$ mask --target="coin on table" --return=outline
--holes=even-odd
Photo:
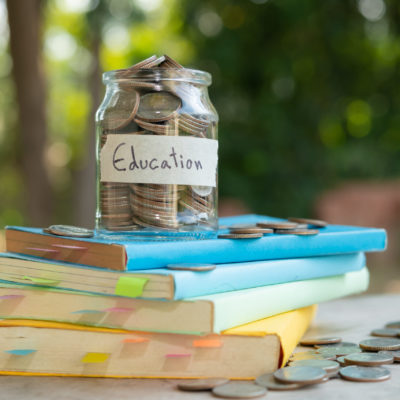
[[[319,232],[319,230],[315,229],[275,229],[275,233],[278,234],[287,234],[304,236],[308,236],[317,235]]]
[[[88,229],[80,227],[67,225],[52,225],[45,229],[45,233],[50,233],[54,235],[70,237],[74,237],[85,238],[92,237],[94,234],[93,230]]]
[[[152,122],[156,122],[165,121],[172,118],[177,110],[181,107],[181,100],[176,96],[168,92],[164,91],[154,92],[148,93],[140,97],[140,103],[136,114],[138,119],[139,118],[142,120]]]
[[[343,338],[337,337],[322,337],[320,338],[305,338],[300,341],[300,345],[305,346],[323,345],[328,344],[336,344],[341,342]]]
[[[298,227],[298,225],[297,223],[289,222],[280,222],[266,221],[262,221],[257,223],[257,226],[264,228],[277,229],[283,229],[281,230],[290,229],[294,229]]]
[[[269,228],[251,227],[235,228],[229,227],[230,233],[241,234],[255,233],[260,234],[270,234],[274,233],[274,230]]]
[[[400,321],[394,321],[387,323],[385,326],[385,328],[387,328],[400,329]]]
[[[291,361],[289,365],[295,367],[299,366],[303,366],[316,367],[324,369],[329,375],[337,373],[340,367],[339,363],[335,361],[328,360],[312,359],[304,359],[306,360],[301,360]]]
[[[389,328],[385,328],[383,329],[374,329],[370,334],[371,336],[386,337],[398,337],[400,334],[400,329]]]
[[[288,220],[292,222],[309,225],[322,228],[322,227],[326,227],[328,224],[328,223],[322,220],[315,219],[301,218],[293,217],[289,217]]]
[[[263,396],[267,393],[267,388],[251,383],[234,382],[230,382],[223,385],[218,386],[212,389],[212,392],[215,396],[225,398],[253,398]]]
[[[340,341],[342,342],[330,344],[316,344],[313,346],[317,349],[321,348],[340,347],[357,347],[359,346],[355,343],[351,342]]]
[[[178,264],[169,264],[165,267],[168,269],[175,270],[198,271],[207,271],[214,270],[217,266],[213,264],[193,263],[180,263]]]
[[[362,349],[368,351],[391,350],[400,350],[400,339],[388,338],[378,338],[374,339],[369,339],[361,341],[359,345]]]
[[[316,352],[320,354],[325,358],[342,356],[354,353],[357,353],[363,351],[357,346],[343,346],[341,347],[340,346],[336,347],[320,348],[316,349]]]
[[[383,351],[379,351],[378,354],[382,354],[390,356],[392,356],[394,360],[394,362],[400,362],[400,351],[395,351],[381,350]]]
[[[382,381],[386,380],[390,378],[390,371],[384,368],[380,367],[370,367],[351,365],[352,366],[347,366],[343,368],[339,371],[340,376],[344,379],[353,381],[366,382],[375,382]]]
[[[392,364],[394,360],[393,356],[389,355],[374,353],[355,353],[344,356],[345,362],[350,365],[373,366],[378,366],[386,364]]]
[[[305,366],[291,366],[279,369],[274,372],[274,377],[278,380],[284,382],[292,383],[309,384],[319,383],[327,375],[325,370],[321,368],[317,367]]]
[[[277,381],[274,377],[273,373],[268,373],[270,374],[265,374],[260,376],[255,379],[255,383],[270,390],[278,390],[282,391],[287,390],[294,390],[299,389],[305,386],[304,384],[294,383],[285,383]]]
[[[230,233],[228,234],[220,234],[219,233],[218,238],[223,239],[255,239],[263,237],[263,234],[261,233],[257,233],[239,234]]]
[[[345,356],[341,356],[336,358],[336,362],[338,362],[342,368],[343,367],[347,365],[347,364],[345,360]]]
[[[188,380],[184,380],[177,385],[177,389],[184,391],[204,391],[211,390],[216,387],[225,384],[229,382],[229,379],[223,378],[208,378],[206,379]]]
[[[308,351],[293,353],[290,358],[291,361],[297,360],[310,359],[324,359],[324,357],[320,354],[313,350],[309,350],[311,351]]]

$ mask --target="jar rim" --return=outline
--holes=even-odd
[[[185,68],[156,68],[146,69],[144,68],[130,71],[126,69],[111,70],[103,73],[103,83],[106,84],[111,83],[128,82],[132,80],[148,81],[152,82],[163,81],[177,81],[190,83],[208,86],[211,85],[212,79],[211,74],[205,71]],[[121,76],[123,72],[125,75]]]

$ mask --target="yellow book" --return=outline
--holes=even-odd
[[[315,313],[316,306],[309,306],[230,329],[218,334],[213,334],[204,336],[132,331],[89,327],[78,325],[44,321],[22,320],[0,320],[0,375],[43,375],[130,378],[195,378],[224,376],[233,379],[253,379],[262,374],[271,372],[284,365],[297,344],[309,326]]]

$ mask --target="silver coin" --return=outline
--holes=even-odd
[[[305,236],[310,236],[317,235],[319,232],[319,230],[315,229],[275,229],[275,233],[278,234],[287,234]]]
[[[354,353],[356,354],[351,354],[344,356],[345,362],[350,365],[373,366],[377,366],[387,364],[392,364],[394,360],[393,356],[384,354],[372,353]]]
[[[93,237],[94,234],[93,230],[88,229],[80,227],[73,226],[67,225],[52,225],[47,228],[46,229],[46,233],[50,233],[54,235],[70,237],[77,237],[84,238]]]
[[[400,329],[400,321],[394,321],[387,323],[385,326],[385,328],[387,328]]]
[[[209,195],[212,193],[213,187],[209,186],[191,186],[192,190],[198,195],[204,197]]]
[[[328,344],[315,344],[314,347],[319,349],[320,348],[340,347],[357,347],[359,346],[355,343],[351,342],[346,342],[342,341],[338,343]]]
[[[217,266],[213,264],[193,263],[182,263],[180,264],[169,264],[165,267],[168,269],[175,270],[199,271],[207,271],[214,270]]]
[[[341,347],[339,346],[337,347],[319,348],[315,351],[325,357],[336,357],[359,352],[363,351],[358,347],[356,346],[345,346]]]
[[[237,233],[238,234],[230,233],[228,234],[219,234],[218,237],[220,239],[255,239],[263,237],[263,234],[261,233],[250,233],[244,234],[246,233],[241,234]]]
[[[327,226],[328,225],[327,222],[320,220],[315,219],[301,218],[289,217],[288,220],[292,222],[309,225],[322,228]]]
[[[341,342],[343,338],[337,337],[322,337],[320,338],[305,338],[300,341],[300,345],[305,346],[323,345],[328,344],[336,344]]]
[[[270,234],[274,233],[274,229],[256,227],[252,227],[250,228],[230,228],[230,233],[237,234],[245,234],[249,233],[264,234]]]
[[[353,381],[366,382],[373,382],[382,381],[386,380],[390,378],[390,371],[384,368],[378,367],[373,367],[357,366],[353,365],[351,366],[347,366],[343,368],[339,371],[340,376],[344,379]]]
[[[299,366],[294,367],[285,367],[278,370],[274,372],[274,377],[278,380],[284,382],[292,383],[309,384],[319,383],[327,375],[325,370],[321,368],[317,367]]]
[[[188,380],[184,380],[177,385],[177,389],[184,391],[204,391],[211,390],[216,387],[225,384],[229,382],[229,379],[223,378],[208,378],[206,379]]]
[[[386,329],[374,329],[370,334],[371,336],[384,337],[398,337],[400,334],[400,329],[388,328],[384,328]]]
[[[298,352],[291,355],[290,360],[294,361],[294,360],[313,359],[325,359],[323,356],[315,351],[307,351],[303,352]]]
[[[339,356],[341,357],[337,357],[336,361],[343,367],[347,365],[345,360],[345,356]]]
[[[154,92],[148,93],[140,97],[140,103],[137,112],[137,117],[144,121],[155,122],[164,121],[169,119],[173,117],[174,113],[181,107],[181,100],[176,96],[168,92],[162,91],[160,92]]]
[[[277,390],[281,391],[288,390],[294,390],[299,389],[305,386],[305,385],[297,383],[285,383],[277,381],[274,377],[273,373],[268,373],[270,374],[265,374],[260,376],[255,379],[255,383],[270,390]]]
[[[213,395],[224,398],[252,398],[259,397],[263,396],[267,394],[267,389],[258,385],[252,383],[232,382],[213,388],[212,391]]]
[[[382,354],[386,355],[391,356],[394,358],[394,362],[400,362],[400,351],[394,351],[382,350],[384,351],[379,351],[378,354]]]
[[[400,350],[400,339],[388,338],[378,338],[374,339],[369,339],[361,341],[359,345],[362,349],[368,351],[391,350]]]
[[[257,223],[257,226],[264,228],[277,229],[285,230],[290,229],[294,229],[298,227],[298,225],[297,223],[289,222],[280,222],[266,221],[262,221]]]
[[[339,370],[340,366],[338,362],[329,360],[310,359],[307,359],[303,360],[298,360],[290,362],[290,366],[303,366],[318,367],[323,369],[329,374],[335,373]]]

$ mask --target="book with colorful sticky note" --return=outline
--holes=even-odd
[[[225,331],[218,335],[197,336],[83,327],[78,325],[28,320],[0,320],[0,375],[44,375],[127,378],[134,377],[157,378],[194,378],[223,376],[234,379],[253,379],[262,374],[271,372],[284,365],[311,322],[315,312],[315,306],[309,306]]]
[[[138,299],[122,297],[92,295],[62,290],[55,288],[45,288],[9,283],[0,283],[0,318],[9,319],[31,319],[73,323],[85,325],[155,332],[165,332],[187,334],[197,334],[218,333],[229,328],[306,306],[364,291],[368,285],[369,274],[367,268],[340,275],[260,287],[172,301]]]
[[[55,236],[43,231],[44,229],[13,226],[6,228],[6,251],[43,258],[118,270],[138,270],[162,268],[171,263],[228,263],[305,257],[384,250],[386,245],[386,232],[382,229],[348,226],[330,225],[320,229],[320,234],[313,236],[304,236],[273,234],[250,240],[236,240],[219,238],[203,240],[185,240],[175,237],[155,238],[145,233],[132,235],[130,241],[122,240],[119,235],[97,236],[90,238],[76,238]],[[275,218],[256,215],[243,215],[220,219],[220,226],[227,226],[239,223],[253,224],[263,221],[280,221]],[[227,232],[225,227],[220,233]]]
[[[328,256],[247,262],[240,263],[218,264],[214,270],[208,271],[182,271],[163,268],[150,270],[128,271],[123,272],[46,260],[39,260],[33,257],[11,253],[0,253],[0,280],[35,285],[47,286],[88,292],[98,294],[116,295],[130,297],[176,300],[199,296],[263,286],[343,274],[347,272],[361,270],[365,265],[365,257],[363,253],[353,253]]]

